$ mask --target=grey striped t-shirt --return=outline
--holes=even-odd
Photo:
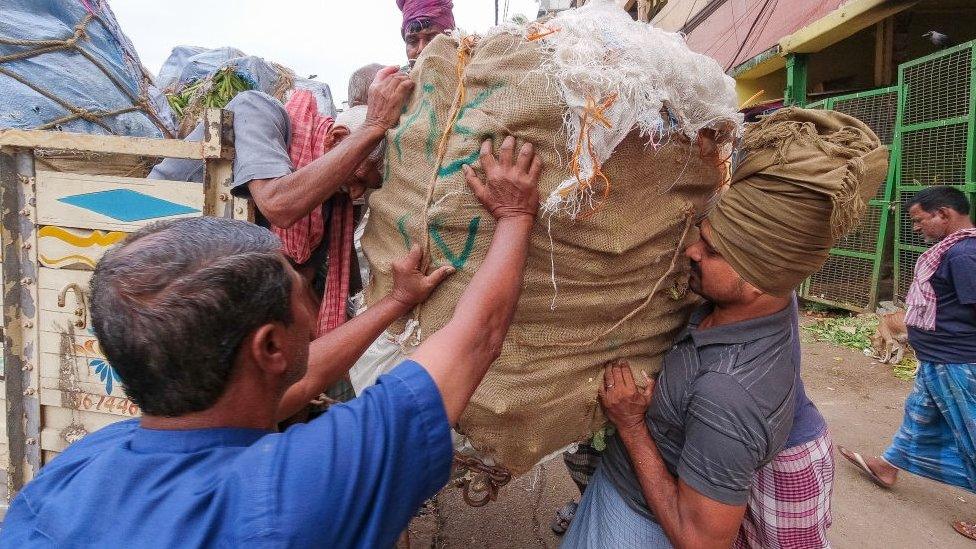
[[[729,505],[747,504],[754,472],[775,457],[786,441],[791,429],[796,399],[794,393],[799,366],[793,352],[795,334],[791,328],[797,317],[796,302],[776,314],[699,331],[698,325],[710,310],[708,306],[698,309],[665,358],[646,417],[651,434],[670,472],[707,497]],[[652,519],[625,447],[618,437],[611,437],[603,457],[603,469],[632,509]]]
[[[238,94],[224,108],[234,113],[234,141],[235,157],[233,163],[233,184],[230,192],[235,196],[250,197],[248,184],[254,180],[279,178],[293,172],[289,149],[291,138],[291,124],[287,111],[280,101],[260,91],[245,91]],[[194,182],[202,183],[204,179],[204,166],[203,161],[168,158],[156,165],[149,175],[148,179]],[[326,236],[303,265],[319,266],[325,263],[329,240]],[[191,141],[203,141],[205,127],[200,122],[184,140]],[[271,226],[258,207],[256,218],[256,223],[267,228]],[[326,230],[328,231],[331,208],[324,205],[322,209]]]

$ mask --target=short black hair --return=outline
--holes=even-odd
[[[905,205],[909,210],[912,206],[917,205],[923,210],[929,213],[934,212],[943,207],[950,208],[963,215],[968,215],[971,207],[969,201],[964,193],[956,188],[945,186],[931,186],[920,191]]]
[[[202,217],[155,223],[129,236],[123,244],[107,252],[97,265],[90,283],[93,330],[107,359],[118,374],[128,396],[145,414],[173,417],[208,409],[223,395],[233,375],[237,354],[244,338],[260,326],[275,321],[291,323],[290,296],[292,282],[280,251],[280,241],[268,230],[243,221]]]

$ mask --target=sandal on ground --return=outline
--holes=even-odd
[[[952,524],[953,528],[960,534],[972,540],[976,541],[976,523],[970,523],[963,521],[953,521]]]
[[[557,510],[556,515],[550,526],[551,530],[557,535],[563,535],[568,529],[573,519],[578,508],[578,504],[574,501],[570,501]]]
[[[857,467],[871,479],[878,486],[889,490],[893,485],[892,483],[888,483],[881,479],[868,465],[861,454],[852,451],[842,446],[838,446],[838,452],[846,459]]]

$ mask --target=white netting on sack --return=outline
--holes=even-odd
[[[595,207],[609,192],[611,183],[600,168],[634,127],[655,146],[676,132],[694,140],[703,128],[715,129],[717,144],[723,145],[740,132],[743,116],[738,113],[735,83],[712,58],[691,51],[680,34],[667,32],[647,24],[635,21],[612,0],[592,0],[583,7],[563,12],[546,22],[519,29],[510,25],[498,28],[493,32],[516,32],[539,42],[545,53],[542,69],[555,81],[568,108],[565,122],[572,177],[565,180],[547,198],[543,208],[547,214],[566,214],[574,219]]]

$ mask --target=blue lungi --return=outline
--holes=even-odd
[[[913,390],[906,400],[903,423],[883,457],[894,466],[911,473],[976,492],[976,364],[942,364],[921,362]]]
[[[565,535],[560,548],[565,549],[636,549],[655,548],[670,549],[672,546],[660,525],[652,520],[637,513],[628,505],[604,473],[601,464],[592,477],[569,528]]]

